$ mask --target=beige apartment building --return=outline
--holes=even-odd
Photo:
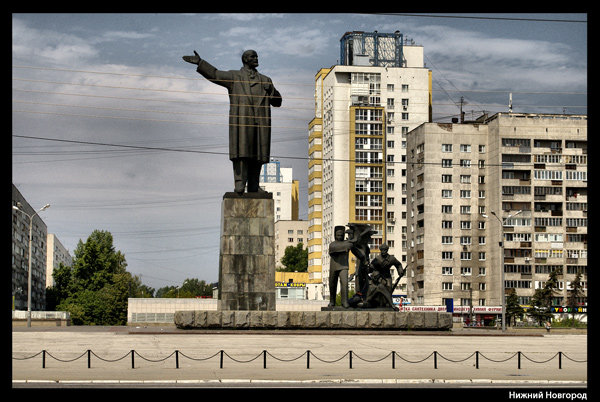
[[[54,269],[58,267],[61,263],[66,266],[71,266],[73,262],[73,259],[69,252],[60,241],[56,235],[48,232],[47,237],[46,269],[46,287],[53,287],[55,283],[53,276]]]
[[[476,122],[461,124],[439,123],[424,123],[407,135],[408,229],[407,293],[414,305],[447,305],[451,299],[454,306],[501,306],[502,277],[506,293],[515,289],[521,305],[528,306],[536,289],[543,287],[553,269],[561,269],[559,292],[552,301],[554,306],[565,306],[568,294],[577,273],[581,272],[585,295],[579,302],[587,305],[587,115],[499,113]]]
[[[308,221],[298,220],[280,220],[275,222],[274,230],[275,232],[274,239],[275,237],[275,253],[276,269],[282,268],[281,258],[284,256],[286,247],[291,246],[296,247],[300,242],[306,247],[308,236]]]
[[[315,116],[309,125],[308,217],[309,221],[309,283],[322,284],[324,297],[328,298],[329,256],[327,252],[335,226],[351,223],[368,223],[377,231],[370,246],[373,253],[377,253],[379,245],[386,242],[390,247],[390,252],[405,264],[406,260],[406,134],[421,123],[430,121],[431,101],[431,71],[424,67],[423,48],[406,39],[398,32],[391,34],[380,33],[348,32],[341,39],[341,64],[322,69],[315,75]],[[350,272],[353,272],[354,260],[351,255]]]

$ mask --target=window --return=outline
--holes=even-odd
[[[453,290],[453,283],[451,282],[442,282],[442,290]]]
[[[461,260],[471,260],[471,252],[461,252],[460,256]]]
[[[401,90],[403,91],[401,92],[408,92],[409,90],[409,85],[407,84],[402,84]]]
[[[452,260],[453,258],[453,252],[449,251],[442,251],[442,260]]]
[[[460,162],[460,166],[463,167],[470,167],[471,165],[471,160],[469,159],[461,159]]]
[[[460,183],[465,184],[470,184],[471,182],[471,176],[469,175],[460,175]]]
[[[452,181],[452,175],[446,174],[442,174],[441,182],[444,183],[451,183]]]
[[[442,198],[452,198],[452,190],[444,189],[442,191]]]
[[[442,144],[442,149],[441,147],[442,152],[452,152],[452,144]]]
[[[471,152],[471,145],[469,144],[460,144],[460,151],[463,152]]]
[[[453,244],[453,237],[451,236],[442,236],[442,244]]]
[[[451,229],[453,227],[452,222],[453,221],[443,220],[442,221],[442,228],[445,229]]]
[[[471,268],[472,267],[461,267],[461,275],[466,276],[471,276],[472,273]]]
[[[452,205],[442,205],[442,213],[452,213]]]
[[[461,221],[461,229],[471,229],[471,221]]]
[[[453,267],[442,267],[442,275],[452,275],[453,273]]]
[[[452,166],[452,159],[442,159],[442,167],[447,168],[451,168]]]

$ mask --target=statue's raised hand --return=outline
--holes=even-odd
[[[198,64],[201,59],[197,52],[194,49],[194,56],[184,56],[182,57],[184,61],[185,61],[192,64]]]

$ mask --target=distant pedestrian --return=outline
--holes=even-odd
[[[550,332],[551,326],[551,325],[550,321],[546,321],[548,322],[545,322],[545,328],[547,332]]]

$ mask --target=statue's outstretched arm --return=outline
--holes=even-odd
[[[197,52],[194,49],[194,56],[184,56],[182,57],[184,61],[189,62],[187,63],[195,64],[197,65],[200,61],[201,59]]]

